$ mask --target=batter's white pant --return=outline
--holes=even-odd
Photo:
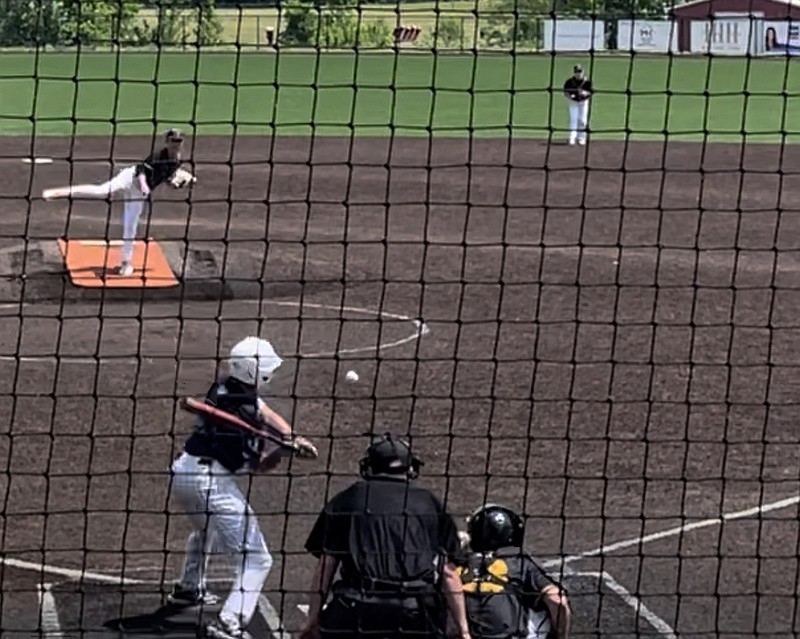
[[[220,616],[230,624],[244,628],[253,617],[263,585],[271,569],[272,559],[255,515],[238,486],[236,476],[216,462],[204,466],[197,457],[184,453],[172,464],[173,480],[173,494],[188,516],[193,529],[187,540],[187,552],[180,584],[185,588],[205,591],[208,560],[212,550],[235,557],[236,563],[235,579],[230,593],[223,606]]]
[[[589,104],[590,100],[586,100],[579,102],[569,100],[569,126],[570,130],[569,139],[570,144],[574,144],[577,141],[581,142],[586,140],[586,131],[588,124]]]
[[[547,611],[543,611],[539,612],[535,611],[528,611],[529,616],[527,626],[527,639],[547,639],[552,629],[552,625]]]
[[[110,180],[102,184],[96,185],[88,184],[69,187],[69,196],[82,196],[103,198],[121,195],[124,202],[123,225],[123,240],[122,261],[130,264],[133,254],[133,247],[138,225],[146,198],[142,193],[135,172],[135,167],[129,167],[122,170]]]

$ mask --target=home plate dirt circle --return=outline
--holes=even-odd
[[[216,330],[217,323],[222,323],[218,339],[221,345],[218,356],[225,356],[227,344],[238,335],[247,333],[263,335],[277,345],[283,358],[324,359],[369,355],[373,360],[375,353],[410,344],[431,331],[422,320],[403,314],[362,306],[339,305],[327,303],[285,300],[232,300],[224,303],[217,317],[197,320]],[[0,356],[0,360],[13,360],[23,362],[40,362],[51,361],[96,363],[104,354],[89,353],[82,355],[53,353],[46,355],[34,355]],[[0,304],[0,317],[25,316],[32,303],[17,304]],[[114,357],[153,359],[149,354],[138,351],[138,336],[131,333],[129,347]],[[45,309],[51,305],[35,302],[38,316],[47,316]],[[180,341],[194,339],[178,333],[174,336]],[[110,317],[98,317],[97,322],[112,321]],[[186,358],[193,359],[202,355],[191,353]],[[225,322],[233,325],[231,330],[225,329]],[[184,345],[191,351],[194,346]],[[52,305],[56,313],[58,305]]]

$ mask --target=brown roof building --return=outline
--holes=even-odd
[[[670,10],[670,17],[675,19],[678,32],[678,51],[687,52],[692,50],[691,33],[691,22],[699,20],[708,20],[719,14],[748,14],[756,18],[776,21],[791,20],[800,24],[800,0],[693,0],[684,4],[678,5]]]

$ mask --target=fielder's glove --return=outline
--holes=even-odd
[[[292,443],[295,449],[295,453],[299,458],[306,459],[317,459],[319,455],[317,448],[307,439],[301,436],[292,437]]]
[[[186,170],[178,169],[170,180],[170,183],[173,188],[178,189],[183,188],[189,184],[196,182],[196,177]]]

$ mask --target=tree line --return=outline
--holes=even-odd
[[[220,43],[223,30],[215,11],[215,0],[172,0],[154,5],[157,9],[157,18],[153,20],[142,19],[139,14],[142,3],[138,0],[0,0],[0,45],[39,47],[98,46],[114,44],[133,46],[190,43],[204,45]]]
[[[216,3],[228,5],[232,0],[163,0],[144,3],[139,0],[0,0],[0,46],[92,46],[118,44],[125,46],[212,45],[222,43],[223,29],[216,11]],[[557,17],[620,19],[662,17],[671,6],[674,0],[480,0],[477,17],[480,41],[490,46],[533,48],[541,44],[540,26],[542,18]],[[359,8],[371,5],[396,5],[395,2],[366,2],[355,0],[262,0],[257,6],[275,6],[280,12],[280,33],[276,34],[278,43],[285,46],[302,46],[326,48],[385,48],[394,45],[394,20],[372,19],[364,20]],[[475,20],[468,12],[461,18],[447,13],[447,2],[442,0],[438,6],[443,13],[425,36],[424,44],[444,48],[456,47],[472,39]],[[143,19],[139,9],[144,6],[155,10],[155,18]],[[413,8],[412,2],[402,2],[399,6]]]

